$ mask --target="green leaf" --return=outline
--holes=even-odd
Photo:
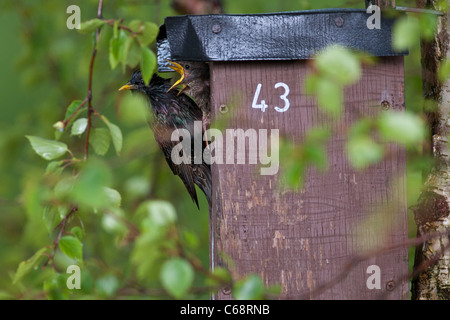
[[[80,26],[79,32],[84,34],[93,32],[107,22],[104,22],[106,21],[96,18],[94,19],[82,22]]]
[[[238,300],[258,300],[263,298],[264,294],[264,286],[262,281],[260,277],[256,275],[250,275],[245,279],[240,281],[234,286],[233,293],[234,297]]]
[[[422,38],[429,41],[432,40],[436,32],[437,26],[437,22],[438,20],[437,15],[424,13],[420,15],[419,20],[421,35]]]
[[[124,222],[124,220],[120,219],[121,215],[118,215],[116,211],[114,215],[113,215],[109,213],[103,215],[101,223],[104,230],[110,233],[114,234],[125,235],[128,231],[128,229]],[[122,211],[117,211],[120,212]]]
[[[121,130],[118,126],[109,122],[108,121],[107,125],[109,129],[113,144],[117,154],[120,155],[120,153],[122,149],[123,142],[123,138]]]
[[[348,157],[352,166],[358,169],[362,169],[381,160],[384,155],[384,150],[383,146],[375,142],[372,137],[372,133],[374,125],[373,119],[369,118],[364,118],[357,121],[351,128],[348,134],[348,139],[346,147]]]
[[[112,206],[119,207],[121,206],[121,203],[122,199],[120,193],[116,190],[108,187],[104,187],[104,191],[106,196],[107,201],[111,203]]]
[[[303,148],[303,155],[308,163],[315,166],[317,169],[322,170],[326,170],[328,166],[326,149],[321,145],[305,145]]]
[[[120,20],[116,20],[114,21],[113,30],[113,37],[116,38],[118,37],[119,28],[120,24]]]
[[[317,91],[317,83],[319,79],[319,76],[315,74],[308,74],[305,80],[304,87],[305,93],[308,95],[316,95]]]
[[[165,226],[169,225],[173,223],[177,220],[177,216],[176,211],[173,205],[169,202],[161,200],[151,200],[142,203],[138,209],[138,213],[144,211],[148,216],[151,220],[151,223],[156,226]]]
[[[63,198],[68,196],[72,193],[75,180],[75,178],[71,176],[63,176],[56,184],[54,188],[54,195],[58,198]]]
[[[62,236],[59,242],[59,247],[61,251],[62,252],[69,257],[77,260],[82,261],[82,245],[81,241],[77,238],[72,236]]]
[[[306,139],[305,139],[307,143],[316,144],[322,144],[327,142],[331,135],[330,129],[322,127],[315,127],[310,129],[307,133]]]
[[[305,93],[309,95],[316,95],[319,108],[333,115],[338,115],[342,112],[343,94],[343,89],[342,85],[333,80],[332,78],[320,75],[311,74],[307,76],[304,87],[305,87]]]
[[[109,59],[110,65],[112,70],[114,70],[120,62],[119,53],[121,51],[120,48],[121,44],[119,39],[117,38],[112,38],[110,39],[109,48]]]
[[[166,233],[162,233],[157,229],[155,234],[154,230],[143,230],[136,239],[131,258],[133,265],[135,265],[137,269],[137,276],[140,281],[143,281],[151,279],[157,281],[159,278],[159,272],[164,258],[166,257],[167,248],[166,246],[169,239],[172,243],[174,239],[166,238]]]
[[[135,39],[127,36],[127,37],[124,43],[122,51],[123,52],[122,63],[122,71],[124,74],[126,70],[126,66],[128,65],[132,68],[134,68],[137,64],[139,61],[139,57],[137,58],[138,60],[134,66],[133,67],[130,63],[130,53],[133,43],[135,43]]]
[[[303,187],[304,177],[306,167],[304,163],[302,162],[296,162],[292,163],[286,164],[283,167],[283,174],[282,176],[283,180],[289,188],[295,190],[299,189]]]
[[[305,162],[308,162],[322,169],[326,168],[326,144],[331,135],[330,129],[320,127],[310,128],[306,135],[304,141],[301,146],[301,153],[300,158],[295,160],[301,160]]]
[[[124,95],[120,102],[120,109],[121,119],[128,124],[135,125],[142,125],[147,123],[147,117],[149,110],[146,100],[144,100],[142,96],[138,95],[128,94]]]
[[[14,295],[11,293],[5,290],[0,290],[0,300],[14,300]]]
[[[51,278],[44,281],[43,285],[43,289],[45,293],[46,298],[50,300],[64,300],[68,299],[69,293],[66,282],[67,280],[67,275],[60,273],[53,273]]]
[[[125,57],[127,49],[126,45],[127,45],[128,36],[126,34],[123,30],[119,30],[118,37],[113,37],[110,39],[109,50],[109,60],[111,68],[111,69],[115,69],[119,63],[125,64]]]
[[[143,78],[145,83],[148,84],[150,79],[155,71],[157,63],[157,59],[155,54],[150,49],[146,47],[142,47],[141,54],[141,70]]]
[[[27,260],[23,261],[20,263],[16,272],[13,279],[13,284],[15,284],[18,282],[34,268],[41,260],[44,256],[43,253],[48,250],[47,248],[43,248],[39,250],[38,250],[32,257]]]
[[[66,121],[70,118],[83,102],[84,101],[78,100],[74,100],[69,106],[66,111],[65,118],[64,120]],[[79,112],[72,118],[71,122],[75,120],[78,116],[81,113]],[[69,125],[70,125],[70,123],[66,124]]]
[[[368,136],[362,136],[358,136],[349,138],[347,145],[347,151],[349,159],[353,167],[360,169],[364,168],[381,160],[384,154],[384,150],[382,146],[376,143]]]
[[[61,206],[47,205],[44,209],[43,215],[43,219],[46,225],[47,232],[50,234],[54,231],[55,227],[60,223],[67,213],[69,209],[66,206],[62,205]]]
[[[75,201],[94,208],[107,207],[111,207],[111,198],[107,198],[110,194],[105,189],[111,182],[111,174],[107,165],[103,162],[93,159],[84,166],[82,171],[73,188],[71,195]]]
[[[101,117],[101,118],[107,126],[109,130],[110,135],[112,138],[113,144],[117,154],[120,155],[123,143],[123,136],[121,130],[117,125],[113,124],[104,116]]]
[[[394,50],[401,51],[406,50],[418,43],[420,32],[420,25],[418,19],[412,15],[408,15],[398,20],[394,25],[392,39],[392,43]]]
[[[78,226],[73,227],[70,231],[70,233],[72,233],[74,235],[81,241],[83,237],[83,232],[81,228]]]
[[[129,36],[125,45],[125,58],[126,65],[127,65],[131,68],[135,68],[140,63],[141,57],[141,48],[140,46],[134,38],[130,37]]]
[[[200,243],[200,241],[196,233],[193,232],[188,230],[182,230],[182,241],[186,248],[197,249]]]
[[[360,78],[361,72],[361,67],[357,56],[347,48],[338,45],[334,45],[326,48],[317,56],[316,65],[321,75],[338,84],[344,85],[348,85],[355,82]]]
[[[420,145],[425,138],[426,134],[425,124],[420,117],[414,114],[406,112],[407,113],[391,111],[393,112],[386,112],[381,115],[378,120],[378,128],[382,137],[389,141],[401,143],[411,147]]]
[[[62,161],[51,161],[53,162],[49,162],[46,168],[45,174],[47,175],[50,174],[55,174],[59,175],[63,170],[62,166],[64,162]]]
[[[319,78],[317,81],[317,98],[318,106],[323,110],[333,115],[339,115],[342,111],[343,96],[342,87],[334,82],[325,78]]]
[[[105,297],[109,297],[114,295],[119,288],[120,287],[120,283],[116,276],[112,275],[114,274],[110,274],[102,277],[97,280],[95,286],[100,295]]]
[[[154,23],[150,22],[143,22],[138,20],[134,20],[129,23],[129,28],[133,30],[134,32],[138,33],[137,37],[139,40],[142,46],[147,46],[155,41],[157,37],[159,31],[159,27]]]
[[[111,136],[110,131],[106,128],[95,128],[91,130],[89,141],[89,142],[93,148],[96,154],[101,155],[101,156],[105,155],[109,148],[111,141]]]
[[[373,126],[373,122],[372,118],[361,118],[356,122],[354,123],[349,132],[349,136],[352,137],[357,137],[361,136],[368,135],[371,133]]]
[[[71,135],[80,135],[84,133],[87,127],[88,123],[88,119],[86,118],[80,118],[73,123],[71,131]]]
[[[167,291],[170,294],[175,298],[180,299],[184,297],[190,288],[193,282],[194,276],[194,272],[192,267],[185,259],[179,258],[174,258],[167,261],[162,265],[160,273],[160,279],[163,286]]]
[[[42,138],[34,136],[25,136],[30,142],[32,147],[37,154],[46,160],[50,161],[60,157],[65,154],[68,150],[67,145],[61,142],[54,140],[49,140]]]
[[[133,199],[146,196],[150,190],[150,184],[149,179],[146,178],[142,176],[135,176],[126,180],[124,187],[127,196]]]
[[[230,273],[228,270],[222,267],[216,267],[212,273],[212,276],[209,276],[206,280],[206,284],[211,286],[222,285],[225,283],[230,283],[232,280]]]

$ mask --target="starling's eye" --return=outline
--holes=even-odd
[[[186,70],[189,70],[190,69],[190,65],[186,64],[185,67]]]

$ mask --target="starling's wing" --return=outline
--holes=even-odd
[[[191,197],[199,208],[199,205],[195,187],[194,174],[191,165],[187,162],[184,161],[179,164],[175,164],[172,160],[172,151],[174,147],[178,145],[182,146],[183,145],[176,141],[171,141],[171,136],[173,131],[178,129],[174,126],[173,126],[168,123],[164,124],[159,123],[155,123],[152,127],[156,141],[163,152],[165,157],[166,161],[174,174],[179,176],[185,186]],[[190,150],[179,150],[185,155],[189,154]]]
[[[209,205],[211,205],[211,186],[212,182],[211,175],[211,169],[210,165],[205,163],[203,158],[202,163],[198,164],[193,163],[191,166],[193,171],[193,175],[195,184],[203,191],[208,201]],[[185,124],[186,128],[191,132],[191,137],[194,137],[194,133],[192,129],[192,124],[196,121],[201,122],[203,117],[203,113],[197,105],[191,98],[183,94],[179,96],[179,100],[180,104],[185,107],[182,110],[182,118],[189,120]],[[202,130],[202,135],[195,138],[203,140],[204,133]],[[203,142],[202,151],[205,150],[206,144],[207,143]],[[195,156],[192,152],[192,157],[196,158]],[[202,154],[203,157],[203,151]]]
[[[177,90],[173,90],[169,91],[170,86],[170,80],[161,78],[154,75],[151,81],[147,95],[153,107],[153,113],[155,117],[150,121],[150,125],[154,133],[155,138],[160,148],[163,152],[166,160],[173,173],[179,176],[189,193],[195,204],[199,207],[195,186],[197,184],[207,196],[209,202],[210,200],[210,179],[210,172],[205,164],[195,164],[187,161],[179,164],[175,164],[172,159],[172,150],[177,147],[176,152],[182,152],[183,155],[189,155],[193,156],[194,136],[194,121],[202,121],[202,112],[192,99],[183,94],[179,95]],[[183,145],[178,141],[171,141],[171,137],[174,130],[186,129],[191,133],[190,150],[184,150]],[[181,150],[177,148],[181,146]]]

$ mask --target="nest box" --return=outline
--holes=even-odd
[[[245,149],[248,153],[244,160],[238,155],[212,165],[213,189],[210,225],[210,268],[227,267],[235,280],[250,274],[260,275],[267,286],[278,284],[281,288],[281,298],[344,299],[409,298],[408,275],[408,248],[401,247],[383,251],[355,262],[352,258],[388,244],[401,243],[407,239],[406,152],[400,145],[388,145],[388,157],[365,170],[356,170],[350,165],[345,149],[347,130],[335,130],[327,145],[328,170],[321,172],[312,168],[307,170],[303,188],[298,191],[279,191],[278,186],[279,173],[260,175],[261,163],[253,163],[249,155],[261,146],[259,137],[257,142],[244,135]],[[327,116],[318,109],[316,99],[304,93],[304,82],[309,72],[309,61],[316,53],[330,45],[337,44],[378,56],[376,65],[363,66],[360,81],[344,89],[344,110],[337,127],[348,128],[361,117],[374,117],[387,108],[399,111],[405,110],[404,79],[404,52],[395,52],[391,45],[393,19],[381,18],[380,29],[369,29],[366,22],[370,16],[365,10],[343,9],[324,10],[248,15],[179,16],[166,18],[158,39],[158,57],[159,71],[169,71],[164,60],[209,62],[210,68],[212,118],[217,121],[226,120],[224,129],[272,133],[276,129],[279,135],[300,142],[311,128],[331,125]],[[214,299],[231,299],[233,292],[228,287],[214,293]],[[224,139],[223,150],[227,150],[230,140]],[[283,161],[280,157],[279,166],[282,171]]]

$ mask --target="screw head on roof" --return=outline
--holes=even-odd
[[[336,17],[338,18],[334,18],[336,19],[334,20],[337,27],[342,27],[344,24],[344,19],[341,17]]]
[[[213,24],[212,28],[212,32],[216,34],[220,33],[222,30],[222,28],[220,24],[218,23],[214,23],[216,24]]]

